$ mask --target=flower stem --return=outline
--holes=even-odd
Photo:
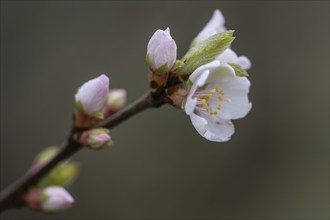
[[[84,147],[72,137],[76,129],[73,128],[69,134],[67,139],[56,156],[51,160],[39,169],[33,172],[29,172],[19,180],[1,192],[0,197],[0,212],[8,209],[17,208],[21,208],[25,206],[24,197],[28,190],[32,187],[56,166],[60,162],[72,156],[81,149]],[[101,127],[112,128],[126,120],[130,117],[144,110],[152,107],[156,108],[161,106],[161,105],[165,104],[165,100],[162,95],[156,95],[148,92],[142,97],[126,107],[116,113],[112,116],[106,120],[97,125],[96,127]]]

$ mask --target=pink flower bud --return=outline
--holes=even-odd
[[[85,114],[93,116],[102,111],[102,109],[104,106],[107,99],[108,94],[109,90],[109,78],[105,75],[103,74],[98,77],[88,81],[81,86],[75,96],[75,99],[78,111],[82,112]]]
[[[41,207],[44,211],[54,212],[63,211],[71,207],[74,201],[73,197],[63,188],[61,187],[51,186],[53,187],[48,187],[43,190]]]
[[[81,143],[86,146],[90,148],[95,150],[99,150],[107,146],[110,146],[112,143],[111,136],[109,135],[110,131],[108,129],[104,128],[95,128],[97,129],[92,129],[84,132],[81,137],[80,140]]]
[[[163,67],[166,63],[165,69],[166,72],[170,70],[172,67],[176,59],[177,53],[177,47],[175,42],[171,37],[169,28],[168,27],[165,31],[161,30],[157,30],[153,35],[149,41],[147,48],[147,60],[148,64],[153,71],[155,71],[160,68],[162,67],[163,71],[164,71]]]
[[[44,189],[42,194],[41,197],[42,202],[41,205],[42,210],[50,212],[54,212],[63,211],[71,207],[74,201],[73,197],[63,188],[61,187],[51,186],[53,187],[48,187]]]
[[[126,103],[126,99],[127,93],[125,89],[111,89],[109,92],[107,101],[105,106],[103,110],[104,117],[106,118],[110,116],[114,113],[121,109],[125,104]]]
[[[58,212],[63,211],[71,207],[74,202],[73,198],[64,188],[56,186],[51,186],[44,189],[37,188],[31,189],[25,198],[25,199],[29,207],[35,210],[43,211],[48,212]]]

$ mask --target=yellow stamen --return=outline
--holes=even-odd
[[[222,90],[218,87],[215,88],[215,89],[219,94],[224,95],[224,91]]]
[[[202,104],[203,108],[207,111],[209,111],[209,107],[207,103],[206,99],[201,99]]]
[[[216,88],[215,88],[211,90],[210,89],[210,93],[212,93],[212,94],[216,92]]]
[[[216,102],[229,102],[232,100],[228,99],[224,99],[223,95],[224,97],[225,92],[222,90],[218,87],[218,86],[208,91],[207,93],[200,96],[198,98],[200,102],[199,106],[203,108],[205,111],[211,115],[217,115],[219,110],[223,109],[221,104],[218,104],[213,110],[210,106],[209,103]],[[214,94],[218,93],[217,100],[216,98],[212,98]],[[220,124],[220,122],[217,122],[217,124]]]

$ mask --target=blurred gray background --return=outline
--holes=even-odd
[[[1,215],[1,219],[329,219],[329,1],[290,1],[286,2],[238,1],[229,2],[203,1],[140,2],[130,1],[119,2],[115,1],[45,1],[1,1],[1,190],[24,174],[36,154],[47,146],[61,143],[70,126],[75,92],[83,82],[105,72],[111,77],[111,88],[127,88],[129,103],[147,91],[147,70],[145,64],[146,46],[155,29],[170,27],[172,35],[178,46],[178,57],[183,56],[192,40],[211,17],[213,10],[219,8],[225,16],[227,28],[236,30],[233,48],[239,55],[246,55],[252,60],[253,68],[249,71],[252,84],[250,93],[253,109],[246,118],[234,122],[236,132],[229,143],[211,143],[199,136],[184,113],[169,106],[156,110],[148,110],[123,123],[111,131],[115,144],[112,148],[99,152],[84,150],[75,155],[74,159],[81,162],[81,172],[77,180],[69,189],[76,199],[75,207],[59,215],[47,215],[26,210],[12,210]]]

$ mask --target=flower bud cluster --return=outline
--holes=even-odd
[[[110,131],[105,128],[95,128],[97,124],[110,117],[118,111],[123,108],[126,102],[126,89],[111,89],[109,92],[109,79],[104,73],[98,77],[88,81],[81,86],[75,96],[76,108],[74,115],[74,122],[75,126],[78,130],[82,130],[82,132],[78,132],[75,136],[77,141],[78,141],[83,145],[94,150],[99,150],[107,146],[111,146],[113,142],[110,135]]]
[[[42,188],[53,185],[60,186],[67,186],[73,182],[76,178],[79,172],[79,163],[75,162],[70,161],[72,160],[67,160],[62,162],[61,162],[55,167],[44,177],[38,182],[37,186]],[[45,149],[37,155],[29,171],[27,172],[32,173],[33,173],[37,171],[47,163],[59,152],[59,148],[54,146]]]
[[[76,107],[75,112],[74,118],[75,126],[80,129],[84,129],[89,128],[94,126],[98,123],[107,118],[119,110],[123,107],[126,101],[126,91],[123,89],[113,89],[109,91],[109,78],[104,74],[100,75],[100,76],[88,81],[81,86],[78,90],[75,96]]]
[[[67,186],[73,182],[77,176],[79,171],[79,164],[68,160],[60,163],[55,167],[45,176],[32,188],[27,193],[24,198],[26,203],[30,208],[38,211],[51,212],[60,212],[65,210],[71,207],[74,201],[73,197],[63,188]],[[52,159],[54,158],[59,151],[58,147],[53,146],[45,149],[38,154],[35,159],[31,167],[28,172],[31,176],[35,173]]]
[[[112,146],[112,141],[109,130],[105,128],[93,128],[100,122],[111,116],[118,111],[125,105],[126,99],[126,91],[123,89],[114,89],[109,91],[109,78],[104,74],[84,83],[78,90],[75,96],[74,126],[77,131],[73,136],[79,142],[87,147],[95,150],[99,150],[107,146]],[[27,206],[34,210],[46,212],[61,212],[71,207],[74,201],[73,197],[70,194],[64,187],[71,183],[77,176],[79,169],[79,164],[71,161],[65,161],[60,163],[44,177],[32,188],[28,192],[24,197]],[[37,172],[52,159],[58,154],[60,148],[54,147],[49,147],[37,155],[36,159],[28,172],[31,175]]]
[[[200,135],[209,140],[219,142],[228,141],[234,132],[234,127],[231,120],[244,117],[251,110],[251,103],[249,102],[248,95],[250,84],[246,70],[251,67],[251,62],[246,56],[239,56],[229,47],[234,40],[233,31],[228,30],[224,25],[226,21],[220,10],[215,10],[210,20],[192,42],[190,48],[181,60],[176,60],[177,52],[177,46],[170,34],[169,27],[165,31],[157,30],[150,39],[148,44],[146,61],[149,68],[149,82],[151,91],[154,95],[165,93],[167,97],[167,102],[179,108],[182,108],[191,119],[193,125]]]

